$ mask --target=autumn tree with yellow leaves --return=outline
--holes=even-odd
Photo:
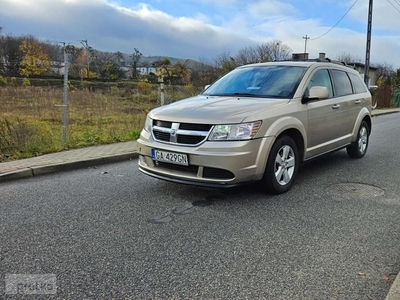
[[[38,42],[34,41],[23,40],[20,46],[19,45],[19,50],[23,53],[23,57],[20,66],[20,74],[28,77],[31,75],[41,75],[45,73],[49,70],[50,66],[50,59],[48,55],[43,50],[42,46]]]

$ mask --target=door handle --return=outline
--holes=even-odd
[[[340,108],[340,104],[336,104],[332,106],[332,109],[339,109]]]
[[[355,104],[359,104],[363,101],[360,100],[357,100],[356,99]]]

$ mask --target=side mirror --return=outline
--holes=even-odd
[[[303,104],[307,103],[311,101],[317,100],[321,100],[329,98],[329,93],[327,88],[323,86],[314,86],[309,89],[309,94],[308,96],[304,96],[302,102]]]
[[[206,90],[212,85],[209,84],[205,86],[204,89],[205,90]]]

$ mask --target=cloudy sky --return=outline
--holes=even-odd
[[[309,36],[307,50],[313,58],[320,52],[326,52],[328,57],[335,58],[344,53],[348,53],[364,62],[365,57],[368,5],[369,0],[148,0],[144,1],[122,0],[0,0],[0,27],[3,27],[3,34],[24,35],[33,35],[39,39],[80,45],[78,41],[87,39],[90,46],[103,51],[131,53],[136,47],[146,56],[152,55],[171,56],[180,58],[205,59],[211,60],[223,52],[228,52],[233,55],[241,48],[274,40],[280,40],[295,52],[303,52],[305,46],[303,36]],[[395,68],[400,68],[400,0],[379,0],[374,2],[371,54],[371,62],[392,64]],[[347,12],[349,12],[338,25],[326,34]]]

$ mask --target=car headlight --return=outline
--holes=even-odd
[[[259,129],[261,125],[262,121],[257,121],[257,122],[237,124],[227,125],[216,125],[213,129],[210,135],[209,140],[213,141],[232,140],[248,140],[253,138]]]
[[[147,115],[144,127],[144,130],[148,131],[146,132],[151,132],[152,128],[152,126],[153,120]]]

